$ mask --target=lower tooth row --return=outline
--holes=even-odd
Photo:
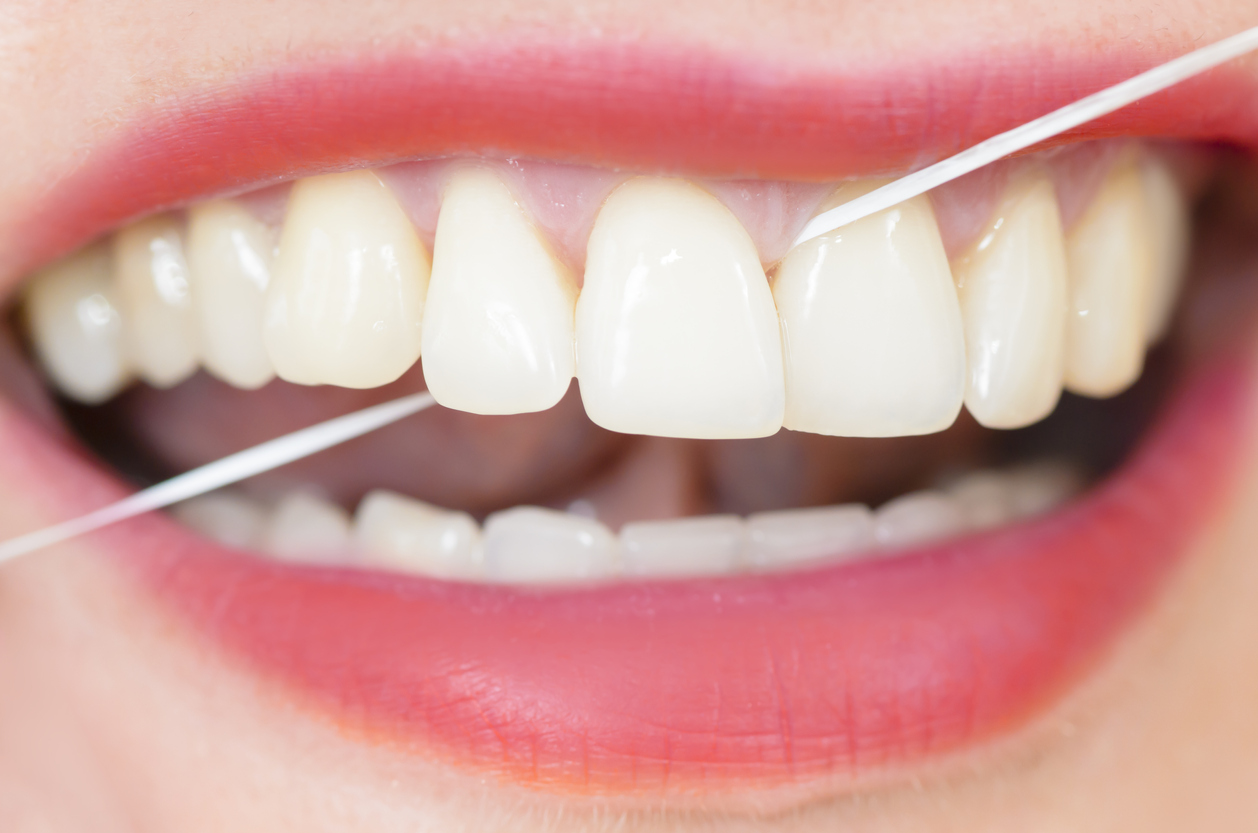
[[[277,558],[319,564],[364,567],[448,579],[518,584],[592,583],[624,578],[674,578],[786,569],[796,566],[874,555],[1019,520],[1045,512],[1077,492],[1082,481],[1073,467],[1045,463],[1010,470],[975,472],[945,488],[906,494],[874,510],[859,504],[760,513],[744,518],[728,515],[628,523],[616,534],[593,518],[537,507],[518,507],[490,515],[482,526],[466,513],[446,510],[385,490],[366,495],[353,518],[340,507],[306,493],[292,493],[271,507],[237,493],[223,492],[187,501],[173,511],[181,521],[211,538],[236,548],[261,550]]]
[[[110,247],[97,245],[44,271],[28,287],[26,306],[36,349],[50,376],[69,397],[98,403],[136,376],[159,388],[177,384],[201,365],[235,386],[254,389],[275,376],[303,384],[375,387],[399,378],[421,355],[428,385],[439,404],[480,414],[540,411],[559,401],[575,375],[592,421],[622,432],[708,439],[765,436],[781,427],[842,436],[893,436],[936,432],[952,424],[963,403],[981,424],[1004,429],[1027,425],[1050,413],[1064,387],[1089,396],[1112,396],[1138,377],[1147,344],[1164,331],[1186,252],[1187,218],[1178,188],[1164,164],[1130,151],[1115,165],[1082,217],[1063,233],[1053,184],[1033,168],[1013,182],[979,242],[949,263],[930,202],[922,196],[796,247],[767,278],[751,239],[730,211],[707,191],[683,180],[637,177],[613,191],[594,220],[581,289],[496,173],[486,168],[456,168],[445,189],[432,260],[398,201],[374,172],[361,170],[296,182],[279,237],[235,201],[214,201],[190,209],[186,224],[166,215],[123,228]],[[840,187],[823,209],[873,187],[861,182]]]

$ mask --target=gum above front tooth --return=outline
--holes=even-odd
[[[1122,161],[1110,172],[1095,197],[1066,237],[1070,280],[1070,311],[1066,342],[1065,385],[1072,392],[1098,397],[1111,396],[1130,386],[1141,373],[1148,328],[1148,299],[1153,279],[1153,231],[1148,220],[1139,169],[1134,158]]]
[[[360,563],[367,565],[445,578],[471,579],[483,573],[480,529],[475,520],[465,513],[447,510],[385,490],[376,490],[364,497],[357,509],[354,525],[354,536]]]
[[[371,388],[392,382],[413,365],[420,355],[422,317],[430,270],[428,255],[400,204],[380,179],[371,171],[361,170],[302,179],[292,189],[270,287],[266,296],[265,345],[278,377],[301,384],[330,384],[353,388]]]
[[[25,311],[31,330],[34,347],[42,365],[60,391],[71,398],[87,404],[97,404],[109,398],[126,385],[130,375],[123,342],[123,324],[119,311],[119,302],[112,278],[110,254],[106,246],[97,243],[43,270],[32,279],[25,294]]]
[[[509,583],[544,584],[590,581],[608,578],[616,572],[616,541],[609,529],[596,520],[538,507],[517,507],[489,515],[484,524],[485,571],[490,580]]]
[[[275,508],[263,536],[263,550],[285,560],[320,563],[343,559],[351,550],[350,516],[340,507],[314,495],[297,492],[285,496]]]
[[[239,388],[255,389],[265,384],[275,375],[263,341],[264,306],[266,289],[270,281],[274,249],[271,231],[240,204],[230,200],[218,200],[196,205],[188,213],[188,259],[199,324],[203,363],[210,373]]]
[[[549,250],[504,183],[494,173],[483,169],[457,170],[446,189],[436,230],[432,273],[423,322],[423,370],[428,389],[442,406],[480,414],[507,414],[547,410],[563,397],[575,372],[573,320],[577,289],[573,278]]]
[[[943,539],[963,532],[967,527],[965,512],[959,502],[944,494],[936,491],[921,491],[907,494],[886,503],[875,512],[875,538],[880,546],[886,548],[898,548],[933,540]]]
[[[172,510],[173,514],[181,523],[222,544],[241,549],[250,549],[263,545],[268,521],[268,513],[262,505],[246,496],[230,492],[220,492],[200,496],[176,505]]]
[[[1029,425],[1050,414],[1060,397],[1064,368],[1064,348],[1067,308],[1067,266],[1057,201],[1050,181],[1037,174],[1012,183],[984,236],[954,264],[962,312],[968,361],[965,405],[978,422],[989,428],[1015,428]]]
[[[1163,160],[1147,155],[1140,166],[1145,203],[1154,248],[1151,284],[1147,304],[1145,326],[1148,342],[1157,341],[1164,335],[1171,319],[1175,301],[1186,270],[1190,250],[1191,224],[1187,202],[1180,186],[1169,167]]]
[[[752,514],[747,520],[747,563],[754,569],[774,569],[850,553],[872,550],[876,547],[873,512],[861,503]]]
[[[941,431],[953,423],[960,409],[965,386],[965,351],[957,293],[929,199],[920,197],[810,241],[791,251],[779,268],[772,288],[782,326],[786,380],[785,428],[822,434],[861,437],[912,435]],[[822,210],[849,200],[873,188],[877,183],[843,186]]]
[[[736,516],[707,516],[672,520],[627,523],[620,531],[620,545],[623,570],[626,575],[640,577],[677,577],[730,574],[738,569],[745,550],[746,530],[744,522]]]
[[[185,258],[183,236],[179,223],[172,216],[156,216],[128,226],[118,232],[114,242],[114,265],[124,326],[124,337],[130,361],[142,379],[155,387],[166,388],[179,383],[195,372],[198,359],[197,323],[194,312],[188,266]]]
[[[772,297],[753,243],[731,212],[704,190],[681,180],[642,177],[629,180],[609,196],[597,217],[589,240],[584,285],[576,307],[577,374],[587,414],[600,426],[620,432],[707,439],[768,436],[781,428],[785,398],[779,327]]]

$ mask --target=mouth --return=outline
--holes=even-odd
[[[983,72],[936,89],[918,69],[860,74],[810,66],[786,72],[709,57],[682,62],[625,50],[464,52],[285,70],[159,110],[111,140],[53,187],[0,244],[0,268],[15,301],[2,446],[6,476],[29,484],[30,516],[58,520],[195,465],[350,409],[427,388],[443,407],[278,472],[95,535],[93,544],[186,632],[365,742],[389,745],[530,789],[571,795],[677,797],[843,783],[915,766],[1022,731],[1089,676],[1149,608],[1225,495],[1251,412],[1250,317],[1241,287],[1258,217],[1240,196],[1258,135],[1253,74],[1219,72],[871,218],[790,250],[789,242],[815,213],[1157,61],[1157,56],[1061,61],[1044,95],[1018,95],[1037,67],[1007,62],[1000,95],[974,96]],[[663,89],[677,90],[681,103],[660,112]],[[37,366],[45,390],[23,383]]]

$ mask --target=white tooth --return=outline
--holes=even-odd
[[[1152,230],[1154,263],[1145,324],[1148,342],[1157,341],[1164,335],[1170,322],[1176,298],[1186,270],[1190,251],[1191,225],[1188,206],[1183,191],[1166,163],[1152,156],[1145,156],[1140,167],[1147,214]]]
[[[489,515],[484,524],[485,571],[490,579],[510,583],[543,584],[598,580],[613,576],[616,570],[616,541],[609,529],[595,520],[537,507],[517,507]]]
[[[259,503],[243,495],[231,492],[221,492],[204,495],[181,503],[172,508],[173,514],[181,523],[222,544],[241,549],[252,549],[262,545],[268,521],[268,513]]]
[[[947,489],[947,494],[961,506],[966,518],[966,526],[971,529],[988,529],[1008,522],[1014,513],[1011,498],[1011,481],[1004,473],[996,471],[979,471],[965,475]]]
[[[320,563],[343,559],[351,550],[350,517],[342,508],[314,495],[298,492],[287,495],[276,507],[263,536],[263,549],[269,553],[286,560]]]
[[[432,273],[423,322],[423,370],[428,389],[442,406],[479,414],[505,414],[541,411],[551,407],[563,397],[574,374],[573,317],[578,288],[568,272],[551,253],[505,185],[490,170],[472,169],[455,172],[445,192],[436,231]]]
[[[473,579],[482,574],[481,534],[476,521],[466,513],[447,510],[385,490],[376,490],[364,497],[358,507],[355,518],[354,535],[361,562],[367,565],[446,578]]]
[[[400,204],[372,171],[361,170],[300,180],[292,189],[271,284],[266,297],[265,345],[278,377],[301,384],[331,384],[352,388],[371,388],[392,382],[413,365],[420,355],[423,308],[430,272],[428,255]]]
[[[110,256],[108,248],[97,243],[43,270],[32,279],[25,293],[25,310],[30,326],[35,350],[43,367],[61,392],[81,402],[95,404],[110,398],[128,382],[130,375],[123,342],[123,325],[119,310],[119,301],[112,279]]]
[[[829,435],[872,437],[924,434],[943,430],[953,423],[960,409],[965,386],[965,351],[957,293],[931,205],[926,197],[919,197],[810,241],[791,251],[780,266],[772,286],[782,326],[786,380],[785,428]],[[877,183],[843,186],[823,209],[848,201],[875,187]]]
[[[172,216],[157,216],[131,225],[119,231],[114,242],[114,262],[124,327],[124,337],[130,361],[142,379],[155,387],[166,388],[179,383],[195,372],[198,359],[197,328],[182,232],[178,222]]]
[[[747,520],[747,562],[754,569],[773,569],[846,554],[872,550],[875,546],[873,512],[861,503],[752,514]]]
[[[1067,253],[1070,281],[1070,313],[1067,326],[1065,377],[1066,388],[1080,394],[1099,397],[1114,395],[1132,384],[1141,372],[1146,342],[1149,294],[1153,275],[1154,242],[1146,208],[1139,169],[1134,159],[1121,162],[1110,172],[1095,197],[1067,236]]]
[[[896,548],[950,537],[966,530],[966,516],[961,504],[945,494],[935,491],[920,491],[901,496],[883,505],[875,514],[875,538],[882,548]]]
[[[239,203],[229,200],[202,203],[190,209],[188,227],[188,258],[200,329],[203,363],[210,373],[239,388],[257,389],[275,376],[263,341],[264,301],[271,274],[275,246],[270,230]]]
[[[610,195],[597,217],[589,240],[584,285],[576,307],[578,378],[587,414],[598,425],[619,432],[711,439],[768,436],[781,428],[784,406],[784,386],[779,329],[772,297],[753,243],[731,212],[704,190],[680,180],[641,177],[629,180]]]
[[[1048,461],[1022,466],[1009,472],[1009,499],[1012,516],[1016,518],[1031,517],[1049,511],[1080,492],[1084,485],[1084,476],[1077,467],[1061,461]]]
[[[706,516],[671,520],[627,523],[619,534],[624,574],[637,577],[678,577],[727,574],[735,572],[739,567],[746,548],[746,525],[737,516]]]
[[[954,264],[963,318],[968,361],[965,405],[978,422],[990,428],[1016,428],[1034,423],[1051,412],[1059,399],[1062,385],[1067,307],[1067,266],[1056,196],[1050,182],[1040,175],[1014,182],[1005,196],[983,238]]]

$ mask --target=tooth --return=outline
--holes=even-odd
[[[958,534],[966,529],[965,513],[960,503],[945,494],[934,491],[922,491],[907,494],[886,503],[875,512],[875,538],[882,548],[897,548],[933,540],[939,540]]]
[[[728,574],[737,571],[746,547],[746,526],[737,516],[706,516],[671,520],[628,523],[620,531],[620,545],[624,574],[637,577],[678,577]]]
[[[300,180],[292,189],[272,279],[266,298],[265,344],[276,373],[281,379],[302,384],[330,384],[353,388],[371,388],[392,382],[414,364],[420,353],[422,316],[430,269],[427,253],[397,199],[373,172],[361,170]]]
[[[609,196],[597,217],[589,240],[584,285],[576,307],[577,374],[587,414],[598,425],[618,432],[710,439],[768,436],[783,424],[784,387],[779,328],[771,294],[751,238],[726,207],[697,186],[680,180],[641,177],[629,180]]]
[[[538,584],[597,580],[609,577],[616,572],[616,541],[609,529],[598,521],[557,511],[534,507],[518,507],[489,515],[484,524],[485,569],[489,578],[500,582]]]
[[[268,520],[267,512],[259,503],[243,495],[230,492],[220,492],[201,496],[176,505],[173,509],[173,514],[181,523],[222,544],[241,549],[254,549],[262,544]]]
[[[287,495],[276,507],[263,534],[263,550],[284,560],[323,563],[341,559],[351,551],[350,517],[342,508],[316,496],[299,492]]]
[[[1067,305],[1067,267],[1056,198],[1050,181],[1037,175],[1012,184],[982,238],[954,264],[963,319],[968,360],[965,405],[978,422],[990,428],[1016,428],[1034,423],[1051,412],[1059,399],[1062,386]]]
[[[851,553],[872,550],[875,546],[873,512],[861,503],[752,514],[747,520],[747,560],[752,569],[773,569]]]
[[[1084,476],[1077,467],[1061,461],[1047,461],[1025,465],[1009,472],[1009,499],[1012,517],[1025,518],[1041,514],[1061,504],[1082,490],[1084,483]]]
[[[1140,166],[1145,202],[1153,243],[1153,272],[1147,305],[1146,330],[1149,343],[1157,341],[1164,335],[1171,319],[1175,301],[1186,269],[1190,247],[1191,224],[1187,202],[1181,188],[1166,163],[1154,156],[1146,156]]]
[[[265,292],[270,280],[274,249],[271,231],[236,201],[220,200],[201,204],[190,209],[188,227],[188,260],[199,321],[203,363],[210,373],[239,388],[256,389],[275,377],[263,340],[263,321]]]
[[[1067,329],[1065,375],[1066,388],[1076,393],[1098,397],[1114,395],[1132,384],[1141,372],[1148,324],[1148,301],[1153,269],[1153,232],[1148,222],[1139,169],[1134,158],[1120,163],[1110,172],[1095,197],[1067,236],[1067,255],[1070,279],[1070,312]]]
[[[385,490],[376,490],[364,497],[358,506],[353,527],[356,547],[363,564],[439,577],[465,579],[478,577],[482,572],[481,534],[476,521],[466,513],[446,510]]]
[[[1005,523],[1014,515],[1010,494],[1011,484],[1005,473],[994,471],[978,471],[966,475],[946,490],[948,496],[961,505],[966,521],[966,526],[971,529],[988,529]]]
[[[423,323],[423,370],[428,389],[440,405],[477,414],[510,414],[546,410],[563,398],[574,374],[573,317],[578,288],[570,275],[551,253],[504,184],[490,170],[474,169],[456,172],[446,189],[437,225],[432,272]]]
[[[107,400],[127,384],[130,375],[123,342],[123,325],[119,311],[119,301],[112,279],[110,255],[106,246],[97,243],[43,270],[32,279],[25,293],[25,310],[30,326],[35,350],[43,367],[61,392],[81,402],[94,404]]]
[[[772,287],[782,326],[786,382],[785,428],[821,434],[858,437],[880,437],[932,433],[951,426],[960,410],[965,384],[965,351],[957,293],[929,199],[920,197],[803,244],[790,252],[779,268]],[[822,210],[854,198],[878,185],[872,182],[841,187]]]
[[[174,386],[195,372],[198,359],[197,330],[187,263],[185,259],[182,231],[173,216],[157,216],[131,225],[118,232],[114,244],[114,262],[124,327],[124,337],[130,361],[142,379],[155,387],[164,388]]]

